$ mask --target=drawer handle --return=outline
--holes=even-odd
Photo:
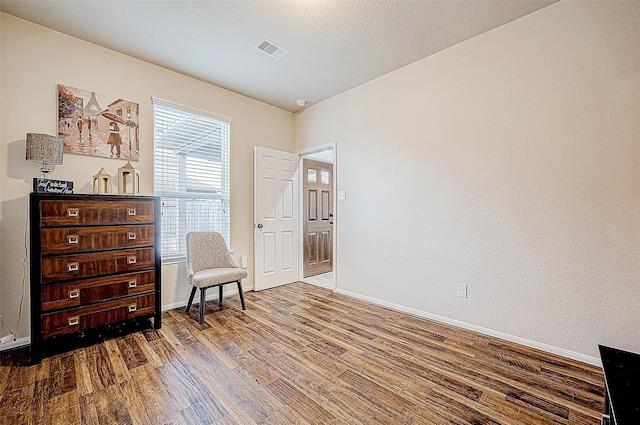
[[[79,316],[71,316],[73,317],[69,317],[68,320],[69,326],[74,326],[79,324]]]
[[[79,263],[77,262],[71,262],[73,263],[68,263],[67,266],[69,272],[73,272],[78,271],[79,267]]]
[[[70,299],[74,299],[79,297],[80,292],[78,288],[73,288],[75,289],[70,289],[69,296]]]
[[[137,262],[137,258],[134,256],[132,256],[127,258],[127,263],[130,264],[135,264]]]
[[[135,288],[137,285],[137,281],[135,280],[131,280],[130,282],[129,280],[128,287],[131,288]]]
[[[137,309],[137,305],[135,304],[130,304],[128,307],[128,312],[135,312]]]
[[[67,215],[70,217],[77,217],[79,214],[79,209],[77,208],[69,208],[67,212]]]
[[[137,234],[134,232],[128,232],[128,240],[135,240],[137,238]]]
[[[130,208],[128,209],[127,210],[128,216],[135,216],[136,214],[136,209],[134,208]]]
[[[69,236],[68,237],[68,244],[78,244],[79,240],[79,239],[78,235],[71,235]]]

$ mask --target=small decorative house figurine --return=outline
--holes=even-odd
[[[118,193],[120,194],[135,195],[140,193],[139,184],[140,175],[140,171],[134,168],[129,160],[126,165],[118,169]]]
[[[104,168],[101,168],[98,174],[93,176],[93,194],[112,194],[112,176],[106,172]]]

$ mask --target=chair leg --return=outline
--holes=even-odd
[[[219,288],[219,305],[222,305],[223,295],[223,285],[220,285]]]
[[[197,289],[198,288],[194,286],[192,289],[188,303],[185,310],[185,314],[189,312],[195,295]]]
[[[238,290],[241,302],[242,309],[245,310],[246,310],[246,306],[243,292],[242,287],[241,280],[238,280],[237,283]]]
[[[205,299],[206,289],[205,287],[201,288],[200,301],[200,314],[199,323],[202,324],[204,323],[205,303]]]

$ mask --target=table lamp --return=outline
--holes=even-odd
[[[43,174],[44,179],[48,173],[52,171],[51,165],[59,165],[63,164],[63,153],[64,147],[63,140],[55,136],[37,133],[26,133],[26,161],[42,164],[40,170]]]

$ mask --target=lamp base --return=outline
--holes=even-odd
[[[70,181],[55,180],[43,178],[33,178],[33,192],[40,193],[68,194],[73,194],[73,189],[74,183]]]
[[[52,169],[51,165],[48,164],[47,161],[43,161],[41,166],[40,171],[41,172],[43,173],[43,177],[46,178],[46,174],[47,174],[52,171]]]

